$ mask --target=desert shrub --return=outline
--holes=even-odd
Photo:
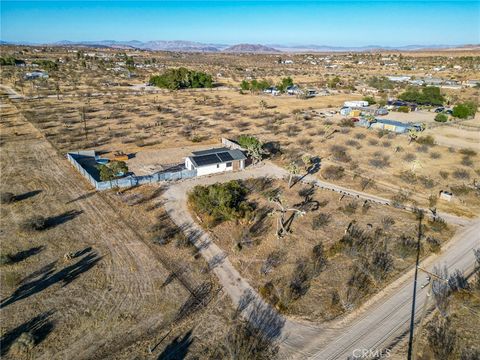
[[[417,181],[417,177],[415,173],[413,171],[409,170],[405,170],[401,172],[399,176],[401,180],[408,184],[415,184]]]
[[[351,119],[345,118],[340,121],[340,126],[343,127],[354,127],[354,123]]]
[[[21,223],[21,229],[24,231],[38,231],[45,230],[47,227],[47,220],[45,217],[41,216],[34,216],[30,218],[25,220]]]
[[[469,156],[463,156],[462,161],[461,159],[461,164],[464,166],[468,167],[472,167],[473,166],[473,162]]]
[[[449,287],[452,292],[464,290],[469,290],[470,286],[466,278],[461,271],[457,269],[454,273],[450,275],[448,279],[448,283]]]
[[[332,180],[337,180],[341,179],[344,175],[345,168],[341,167],[342,166],[328,165],[322,172],[322,176],[327,179]]]
[[[430,135],[426,135],[428,136],[422,136],[417,138],[416,142],[419,144],[429,146],[433,146],[435,145],[435,141],[433,137]]]
[[[379,143],[377,139],[369,139],[368,141],[369,145],[375,146],[379,144],[377,143]]]
[[[351,201],[342,207],[341,210],[344,214],[349,215],[353,215],[356,211],[358,207],[358,203],[355,201]]]
[[[379,155],[381,156],[376,156],[372,159],[369,160],[369,164],[373,167],[381,169],[385,168],[390,166],[389,157],[388,155]]]
[[[435,232],[441,232],[447,229],[449,227],[448,226],[444,219],[441,218],[437,216],[428,222],[429,225],[431,230]]]
[[[263,299],[264,298],[270,305],[275,306],[279,301],[280,300],[275,291],[275,289],[274,284],[270,281],[269,281],[259,288],[259,292]]]
[[[314,274],[318,275],[321,271],[323,271],[327,264],[327,259],[323,244],[324,243],[320,243],[316,245],[313,247],[311,256],[312,258],[313,268]]]
[[[430,236],[426,238],[426,242],[429,246],[431,252],[437,253],[439,252],[441,247],[441,243],[437,238]]]
[[[386,230],[390,229],[395,223],[395,221],[392,217],[388,216],[384,216],[381,221],[383,229]]]
[[[461,353],[460,360],[476,360],[480,359],[480,349],[470,348],[464,348]]]
[[[304,295],[308,290],[310,286],[311,275],[308,265],[307,261],[305,259],[301,259],[297,261],[297,263],[294,272],[293,272],[289,287],[292,300],[293,299],[297,299]]]
[[[435,207],[438,201],[438,196],[435,194],[431,194],[428,199],[429,201],[429,207],[431,208]]]
[[[354,256],[360,253],[364,253],[369,251],[372,246],[373,240],[368,234],[356,225],[350,225],[345,234],[340,240],[338,250],[342,250],[346,253]]]
[[[313,218],[312,224],[312,228],[313,230],[317,230],[329,224],[331,220],[331,215],[329,214],[324,213],[320,213]]]
[[[462,185],[454,186],[451,187],[451,189],[452,193],[458,196],[462,195],[466,195],[473,191],[473,189],[463,184]]]
[[[437,315],[427,326],[427,331],[428,335],[427,337],[430,348],[434,354],[436,359],[447,359],[451,358],[455,348],[457,335],[455,331],[452,327],[449,319]]]
[[[391,254],[386,250],[381,251],[375,251],[372,256],[371,263],[370,261],[369,269],[373,276],[377,281],[385,279],[387,275],[393,267],[393,258]]]
[[[436,115],[434,119],[436,122],[440,122],[442,123],[447,122],[448,118],[448,116],[447,115],[443,113],[440,113]]]
[[[442,178],[443,179],[445,180],[448,179],[449,175],[450,174],[446,171],[439,171],[439,174]]]
[[[3,204],[7,204],[11,203],[15,201],[15,196],[13,193],[9,192],[4,192],[0,193],[0,203]]]
[[[467,180],[470,178],[470,174],[469,171],[462,169],[456,169],[452,174],[453,177],[459,180]]]
[[[380,138],[384,137],[384,136],[389,134],[389,131],[388,130],[380,129],[376,132],[377,137]]]
[[[428,189],[434,188],[435,184],[434,180],[428,177],[424,176],[418,176],[418,179],[423,186]]]
[[[430,158],[433,159],[437,159],[441,158],[441,154],[438,152],[431,152],[430,154]]]
[[[386,147],[391,147],[391,142],[389,141],[383,141],[382,144],[382,146],[388,148]]]
[[[357,149],[361,147],[360,143],[359,142],[352,139],[348,140],[344,143],[348,146],[356,147]]]
[[[272,271],[272,270],[280,265],[284,259],[285,255],[284,252],[280,251],[281,250],[277,250],[270,253],[262,265],[260,272],[265,275]]]
[[[412,162],[416,159],[416,155],[412,153],[408,153],[403,156],[403,160],[407,162]]]
[[[369,276],[361,265],[355,264],[352,269],[350,276],[347,282],[347,300],[352,303],[354,303],[358,301],[370,292],[372,288],[372,282]]]
[[[365,134],[361,133],[357,133],[353,136],[358,140],[361,140],[365,138],[366,136]]]
[[[417,240],[410,236],[408,236],[404,234],[402,234],[402,235],[398,237],[396,242],[395,243],[395,248],[397,251],[400,257],[405,258],[415,255],[417,251]]]
[[[246,202],[245,198],[248,190],[238,181],[233,180],[229,182],[221,184],[219,183],[207,186],[203,186],[199,185],[195,186],[188,196],[189,205],[199,214],[206,215],[206,221],[208,226],[214,226],[221,222],[229,220],[243,218],[250,214],[252,210],[251,206]]]
[[[467,148],[462,148],[464,149],[460,149],[459,152],[460,153],[465,156],[469,156],[472,157],[477,155],[475,154],[477,154],[475,150]]]
[[[428,153],[429,149],[430,148],[426,145],[423,145],[416,147],[416,151],[422,153]]]
[[[340,145],[333,145],[331,148],[333,159],[336,161],[344,162],[348,162],[351,161],[351,157],[347,154],[346,148]]]

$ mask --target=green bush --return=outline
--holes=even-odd
[[[151,76],[149,83],[158,87],[173,90],[188,88],[212,88],[213,82],[211,75],[201,72],[194,71],[183,67],[175,69],[168,69],[163,74]]]
[[[434,119],[437,122],[447,122],[448,118],[448,116],[446,114],[440,113],[436,115]]]
[[[467,102],[456,105],[453,109],[452,115],[457,118],[464,119],[466,119],[475,115],[477,111],[477,104],[473,102]]]
[[[418,104],[425,105],[442,105],[445,100],[443,96],[440,92],[440,88],[436,87],[423,87],[420,92],[416,87],[409,87],[405,92],[399,95],[399,99],[410,102],[414,102]]]
[[[250,205],[246,202],[245,198],[247,194],[247,189],[238,181],[234,180],[229,182],[221,184],[219,183],[207,186],[203,186],[199,185],[195,186],[188,196],[188,200],[190,205],[196,213],[203,215],[206,222],[207,226],[214,226],[224,221],[244,218],[251,213],[252,209]]]
[[[410,108],[407,106],[402,106],[398,107],[397,111],[401,112],[406,113],[410,112]]]

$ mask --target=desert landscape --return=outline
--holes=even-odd
[[[0,166],[1,172],[1,356],[10,359],[341,359],[352,348],[349,342],[332,350],[333,337],[345,342],[342,325],[354,331],[359,319],[375,314],[396,320],[395,313],[381,313],[381,305],[396,300],[403,317],[377,337],[367,331],[351,335],[388,350],[389,358],[404,359],[407,353],[407,329],[413,272],[418,269],[418,317],[430,291],[434,294],[420,320],[416,343],[417,359],[476,359],[479,353],[480,246],[477,229],[480,210],[480,114],[477,110],[480,91],[479,48],[349,51],[280,51],[243,45],[213,52],[167,51],[89,44],[23,45],[2,44]],[[217,165],[202,177],[199,168]]]

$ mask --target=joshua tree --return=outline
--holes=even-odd
[[[280,238],[286,235],[290,232],[290,227],[295,217],[302,216],[307,212],[293,207],[289,208],[283,205],[281,199],[278,197],[274,197],[269,199],[269,201],[278,207],[272,211],[271,215],[278,214],[277,223],[277,229],[276,233],[278,238]],[[286,214],[290,211],[291,215],[286,221]]]
[[[287,171],[289,172],[289,178],[288,187],[291,188],[292,186],[293,175],[298,175],[300,171],[300,169],[296,162],[292,161],[287,167]]]

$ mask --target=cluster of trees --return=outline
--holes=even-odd
[[[211,88],[213,85],[213,81],[212,76],[206,73],[194,71],[183,67],[166,70],[162,75],[155,75],[150,78],[149,83],[158,87],[173,90],[188,88]]]
[[[58,68],[58,64],[55,62],[51,60],[40,59],[42,60],[37,60],[33,61],[33,64],[36,64],[41,67],[45,69],[50,71],[53,70],[57,70]]]
[[[16,64],[16,60],[15,58],[10,56],[5,56],[7,57],[0,57],[0,66],[12,66]]]
[[[379,90],[393,89],[394,87],[394,83],[387,78],[385,77],[379,77],[373,76],[375,77],[370,78],[368,82],[368,85]]]
[[[266,80],[267,79],[259,80],[254,79],[250,81],[243,80],[240,85],[241,91],[248,91],[255,92],[262,91],[268,88],[273,86],[273,82]],[[285,77],[287,78],[282,78],[280,82],[274,86],[281,92],[285,92],[288,87],[294,85],[293,79],[290,77]]]
[[[265,90],[271,86],[270,82],[264,79],[265,80],[257,80],[255,79],[250,81],[244,80],[242,81],[240,85],[241,90],[246,91],[256,92]]]
[[[423,105],[442,105],[445,100],[444,96],[440,92],[440,88],[436,87],[424,87],[420,89],[413,87],[409,87],[406,91],[399,95],[399,99],[410,102],[412,102]]]
[[[246,196],[248,192],[247,188],[239,181],[235,180],[225,183],[219,183],[207,186],[196,185],[188,196],[188,200],[190,205],[196,213],[203,215],[207,226],[214,226],[224,221],[243,218],[250,214],[252,210],[251,206],[246,200]]]
[[[477,111],[478,104],[472,101],[468,101],[470,102],[461,103],[455,106],[453,109],[452,115],[457,118],[464,119],[466,119],[475,115]]]

